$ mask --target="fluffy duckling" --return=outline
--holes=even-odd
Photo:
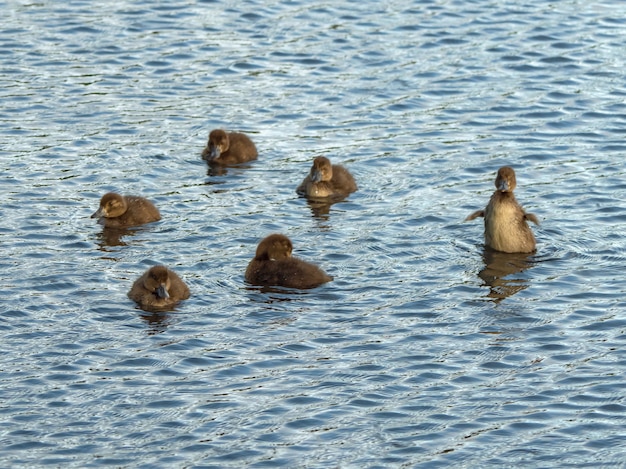
[[[99,209],[91,215],[91,218],[99,218],[98,222],[108,228],[121,228],[135,226],[160,220],[161,216],[159,211],[154,204],[145,198],[137,196],[125,196],[111,192],[102,196]]]
[[[202,153],[202,158],[206,160],[209,164],[222,165],[233,165],[250,161],[256,159],[258,155],[256,147],[249,137],[243,133],[229,132],[219,129],[215,129],[210,132],[207,145]]]
[[[164,266],[160,265],[151,267],[138,279],[134,283],[128,294],[129,298],[138,303],[141,308],[145,310],[165,309],[174,307],[180,301],[189,298],[190,292],[187,286],[176,273]]]
[[[467,217],[466,221],[480,217],[484,217],[485,228],[484,233],[486,245],[495,250],[508,253],[527,253],[534,252],[536,248],[536,240],[527,222],[531,221],[537,225],[540,223],[533,213],[526,213],[516,200],[513,192],[516,186],[515,171],[510,167],[506,166],[499,168],[495,182],[496,190],[491,197],[489,202],[484,210],[479,210]]]
[[[314,265],[292,256],[293,245],[289,238],[281,234],[272,234],[261,241],[257,247],[255,256],[248,266],[244,277],[250,284],[265,286],[278,286],[302,289],[314,288],[333,279],[318,267]]]
[[[346,168],[340,165],[332,165],[329,159],[320,155],[314,161],[309,173],[295,191],[302,196],[315,198],[338,197],[344,197],[357,190],[357,186],[353,177]]]

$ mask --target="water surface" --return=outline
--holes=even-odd
[[[622,2],[528,1],[516,6],[504,1],[258,1],[214,2],[0,2],[6,16],[0,36],[0,159],[4,175],[0,182],[3,303],[0,309],[1,466],[71,467],[614,467],[626,459],[624,274],[626,88],[623,77],[626,30]],[[540,219],[536,255],[510,256],[483,251],[481,221],[463,223],[464,218],[487,203],[498,167],[511,164],[518,173],[517,198]],[[260,239],[275,231],[290,236],[298,256],[321,265],[336,280],[319,288],[303,292],[263,291],[246,285],[242,275]],[[139,311],[125,296],[135,278],[157,262],[169,265],[188,282],[193,296],[167,315]],[[156,202],[164,219],[122,234],[104,231],[89,216],[107,191],[141,194]],[[294,192],[318,154],[349,167],[360,190],[333,206],[311,206]],[[212,174],[199,156],[211,128],[245,131],[257,142],[259,160],[245,167]]]

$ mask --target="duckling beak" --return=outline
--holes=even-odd
[[[211,148],[210,146],[209,160],[215,160],[220,157],[221,151],[219,146],[218,146],[212,146]]]
[[[311,173],[311,178],[314,183],[320,182],[322,179],[322,175],[321,171],[315,170]]]
[[[99,209],[90,216],[90,218],[100,218],[104,216],[105,215],[103,210],[101,206]]]
[[[498,190],[504,192],[508,192],[509,190],[509,185],[507,180],[505,179],[504,179],[499,183],[498,188]]]
[[[167,299],[170,297],[164,285],[161,285],[157,288],[156,293],[157,297],[161,299]]]

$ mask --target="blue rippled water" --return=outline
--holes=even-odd
[[[5,16],[0,34],[0,150],[1,282],[4,299],[0,308],[0,466],[5,467],[594,467],[619,467],[626,459],[625,349],[626,337],[624,270],[626,87],[624,76],[626,25],[622,1],[415,1],[202,1],[34,2],[0,1]],[[498,167],[511,164],[518,172],[517,198],[540,219],[537,254],[525,256],[485,252],[480,221],[463,223],[464,218],[487,203]],[[260,238],[279,231],[293,239],[296,255],[324,267],[336,280],[319,288],[300,292],[260,290],[246,285],[242,276]],[[193,296],[166,315],[142,312],[125,296],[135,278],[157,262],[169,265],[188,282]],[[317,154],[346,165],[356,177],[360,190],[333,206],[314,206],[294,194]],[[105,232],[89,217],[106,191],[145,195],[161,209],[162,221],[122,233]],[[220,173],[210,171],[199,157],[210,130],[219,127],[247,132],[259,147],[259,161]]]

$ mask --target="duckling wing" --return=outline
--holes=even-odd
[[[537,225],[539,225],[539,221],[536,215],[531,213],[525,213],[524,216],[525,219],[534,223]]]
[[[478,210],[467,217],[464,221],[469,221],[479,217],[484,217],[485,215],[485,211],[483,210]]]

